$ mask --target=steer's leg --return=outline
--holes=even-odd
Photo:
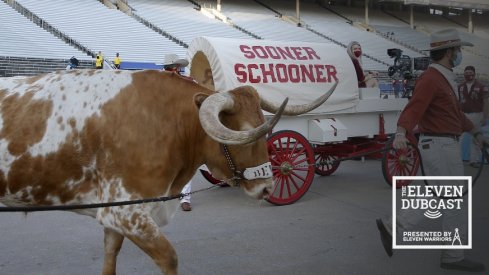
[[[158,266],[165,275],[172,275],[177,274],[177,270],[178,264],[177,255],[173,247],[167,239],[159,232],[158,236],[149,238],[140,235],[136,236],[132,235],[132,236],[126,235],[132,241],[153,259]]]
[[[124,236],[110,229],[106,228],[104,230],[105,235],[104,236],[104,242],[105,250],[103,270],[102,275],[112,275],[116,274],[116,259],[119,252],[121,248],[124,238]]]
[[[97,218],[103,226],[113,231],[109,234],[111,239],[117,240],[115,233],[120,231],[123,236],[120,240],[119,246],[122,242],[123,237],[130,239],[134,243],[153,259],[162,272],[167,275],[172,275],[177,274],[177,256],[175,251],[171,244],[162,234],[159,229],[159,225],[152,216],[149,209],[144,205],[126,206],[118,208],[106,208],[97,212]],[[105,266],[110,266],[108,259],[104,265],[104,273],[105,271]],[[119,251],[114,244],[113,249],[108,251]],[[113,270],[115,270],[115,254],[113,259]],[[156,211],[156,213],[163,215],[166,213]],[[158,220],[161,224],[162,219]]]

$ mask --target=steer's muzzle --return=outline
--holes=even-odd
[[[263,179],[258,179],[249,181],[247,180],[243,182],[242,186],[243,186],[246,193],[250,196],[257,199],[265,199],[269,197],[272,193],[274,185],[273,181],[273,177],[269,177],[271,178]]]

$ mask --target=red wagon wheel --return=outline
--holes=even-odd
[[[314,177],[314,154],[311,146],[305,137],[294,131],[285,130],[273,133],[268,139],[268,145],[269,157],[271,162],[275,184],[274,189],[267,200],[271,203],[277,205],[284,205],[291,204],[300,199],[306,193],[310,186]]]
[[[392,147],[394,136],[390,138],[386,144],[386,148],[392,148],[392,149],[385,151],[382,160],[382,171],[385,179],[388,185],[392,186],[392,176],[415,176],[419,168],[420,162],[420,157],[415,147],[417,143],[416,137],[409,135],[407,137],[410,143],[407,149],[399,150],[395,150]],[[397,180],[396,183],[396,188],[400,188],[403,186],[409,185],[412,182],[409,180]]]
[[[320,149],[324,146],[320,145],[315,145],[314,148],[315,148],[314,153],[315,151],[315,173],[322,176],[326,176],[330,175],[335,172],[338,168],[340,164],[340,162],[335,160],[338,160],[338,156],[333,155]]]

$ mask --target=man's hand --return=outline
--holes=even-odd
[[[396,133],[393,141],[393,145],[394,149],[398,150],[402,149],[406,149],[408,145],[409,141],[403,133]]]

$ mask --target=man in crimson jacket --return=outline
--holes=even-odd
[[[411,134],[417,124],[420,132],[418,147],[420,151],[425,172],[427,176],[463,176],[464,172],[463,164],[460,154],[459,136],[464,132],[470,132],[474,137],[476,142],[480,145],[487,143],[479,128],[470,121],[461,110],[456,93],[457,87],[452,69],[460,64],[462,57],[461,46],[473,46],[473,44],[460,40],[457,30],[451,29],[431,33],[430,56],[433,62],[417,81],[413,95],[401,114],[397,124],[397,130],[393,143],[394,149],[405,149],[408,143],[407,134]],[[485,265],[465,258],[463,249],[442,249],[440,268],[468,271],[481,272],[485,270]],[[464,240],[467,235],[467,224],[460,212],[447,210],[442,212],[442,219],[443,231],[460,232],[460,237]],[[415,215],[403,210],[396,218],[396,232],[406,232],[413,231],[425,217],[421,215]],[[393,256],[392,245],[392,220],[383,221],[379,218],[376,223],[380,233],[383,246],[389,256]],[[444,185],[443,181],[430,180],[430,185]],[[466,184],[463,180],[460,184]]]
[[[467,66],[464,70],[464,75],[465,81],[458,86],[458,95],[462,110],[470,121],[471,120],[474,125],[482,127],[486,124],[489,117],[489,88],[476,79],[475,78],[475,68],[472,66]],[[473,167],[478,168],[481,156],[479,148],[474,142],[470,142],[470,165]]]

